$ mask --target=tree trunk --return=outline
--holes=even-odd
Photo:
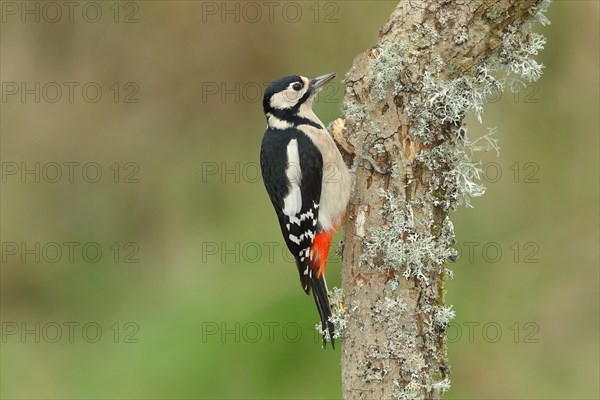
[[[444,301],[444,282],[452,274],[446,267],[447,261],[455,258],[453,227],[447,215],[462,203],[469,205],[469,197],[483,194],[484,188],[476,183],[479,167],[470,160],[471,152],[483,147],[480,141],[470,141],[463,120],[466,113],[475,112],[479,118],[485,98],[500,90],[511,79],[536,80],[543,67],[531,58],[544,45],[544,38],[528,30],[530,19],[546,23],[543,12],[548,2],[540,0],[401,1],[380,31],[378,44],[357,57],[347,75],[343,119],[333,123],[333,134],[346,159],[355,169],[355,185],[348,209],[343,248],[343,303],[338,304],[337,324],[344,325],[342,356],[343,395],[345,399],[412,398],[438,399],[449,386],[445,328],[454,314]],[[494,147],[494,141],[487,139],[487,147]]]

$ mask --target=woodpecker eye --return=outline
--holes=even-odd
[[[300,83],[296,83],[291,87],[296,91],[300,91],[302,89],[302,85]]]

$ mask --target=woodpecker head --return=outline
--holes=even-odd
[[[313,121],[312,105],[315,97],[322,87],[336,76],[335,72],[310,79],[299,75],[287,76],[275,81],[269,85],[265,92],[263,100],[263,108],[269,125],[281,125],[281,122],[287,122],[297,118],[307,118]]]

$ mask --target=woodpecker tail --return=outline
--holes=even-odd
[[[331,241],[334,230],[329,231],[322,231],[316,234],[311,247],[311,267],[313,271],[311,278],[311,285],[316,304],[318,309],[321,321],[321,328],[324,333],[328,331],[332,346],[334,349],[334,326],[329,320],[332,314],[328,296],[328,292],[324,274]],[[326,347],[326,335],[323,333],[323,346]]]
[[[335,331],[334,326],[329,320],[332,315],[331,309],[328,297],[328,290],[324,274],[331,241],[334,230],[318,232],[315,236],[308,255],[308,259],[300,258],[296,257],[296,264],[299,272],[300,280],[303,289],[308,295],[312,291],[320,317],[321,323],[321,329],[323,333],[323,347],[326,348],[326,337],[328,332],[333,349],[334,347],[334,335]]]
[[[326,336],[325,332],[329,333],[332,348],[335,348],[334,343],[334,335],[335,331],[333,323],[329,319],[332,314],[331,308],[329,303],[327,286],[324,275],[318,277],[313,275],[311,278],[311,286],[316,305],[320,316],[321,324],[321,329],[323,333],[323,347],[326,348]]]

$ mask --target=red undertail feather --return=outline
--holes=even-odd
[[[322,231],[316,234],[311,247],[311,267],[315,273],[318,279],[324,274],[332,237],[334,231],[332,230],[330,231]]]

